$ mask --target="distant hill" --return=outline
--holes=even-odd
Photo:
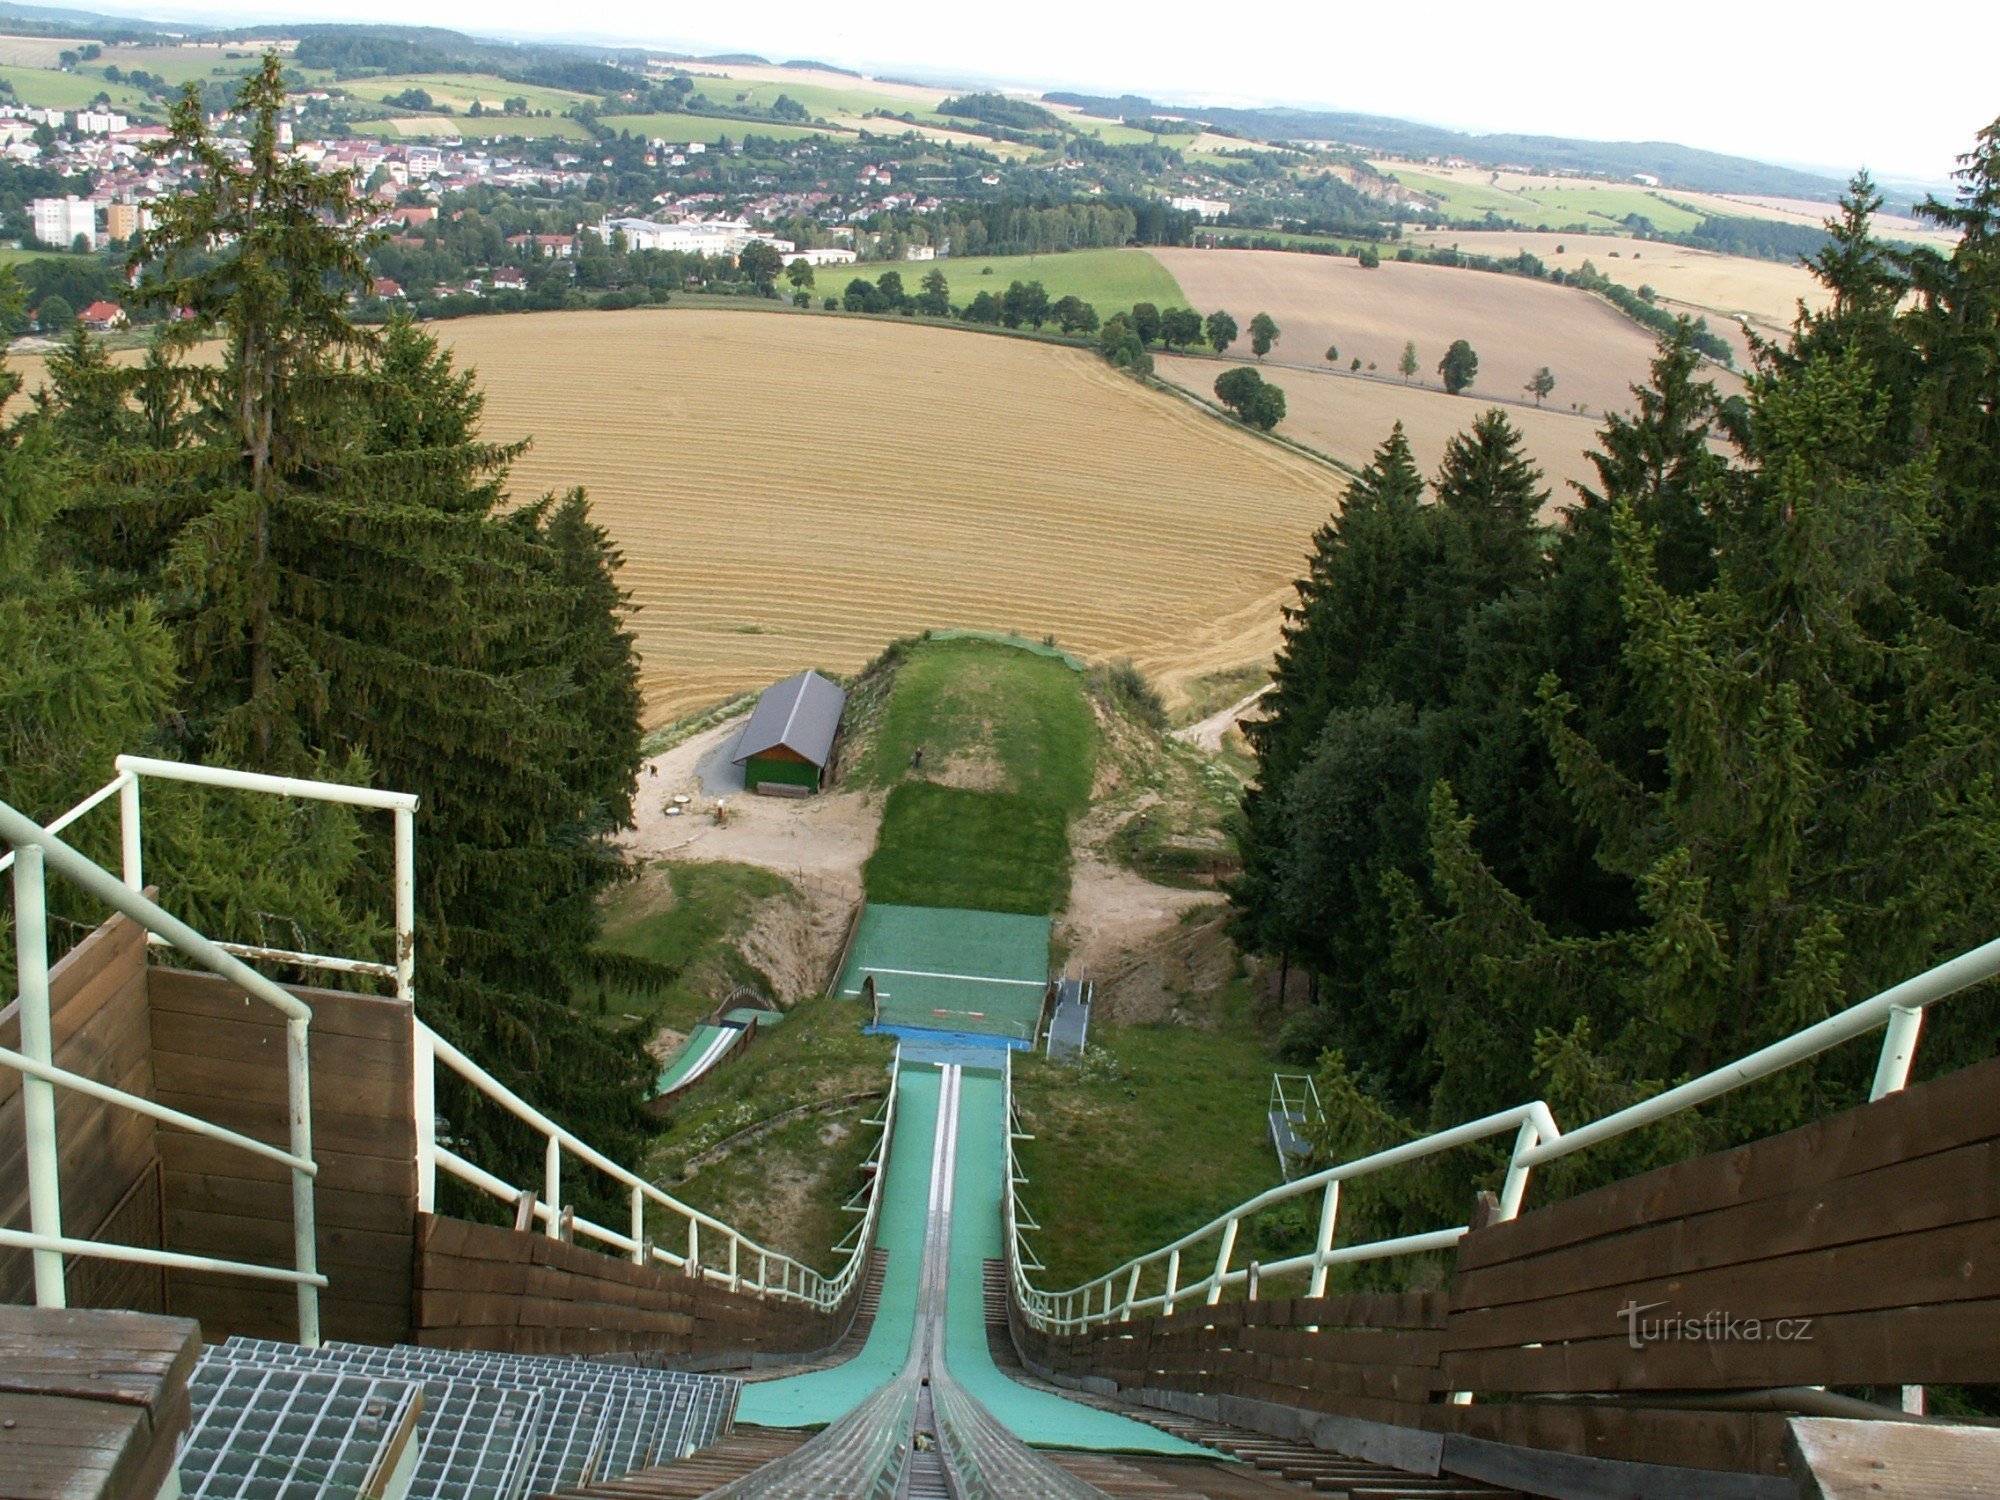
[[[1252,109],[1176,106],[1133,95],[1105,96],[1055,92],[1042,95],[1044,101],[1118,119],[1141,115],[1166,114],[1194,118],[1250,139],[1332,141],[1405,155],[1454,157],[1482,166],[1510,165],[1621,178],[1642,174],[1658,178],[1662,186],[1698,191],[1834,200],[1844,185],[1835,178],[1668,142],[1625,142],[1514,134],[1471,134],[1395,118],[1367,114],[1271,107]]]
[[[80,32],[107,40],[149,39],[162,36],[191,34],[200,28],[183,26],[170,29],[158,22],[67,8],[0,2],[0,27],[18,34],[39,35],[74,35]]]

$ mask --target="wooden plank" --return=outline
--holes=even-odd
[[[289,1226],[291,1217],[291,1185],[289,1174],[256,1180],[217,1173],[168,1173],[175,1214],[212,1215],[259,1220]],[[378,1192],[352,1191],[326,1180],[331,1175],[323,1170],[314,1190],[315,1218],[320,1227],[395,1236],[401,1243],[403,1260],[408,1263],[413,1247],[414,1192]]]
[[[86,938],[50,966],[49,977],[53,1026],[55,1014],[67,1008],[67,1001],[95,981],[108,968],[130,969],[143,966],[144,930],[121,914],[115,914],[92,931]],[[0,1009],[0,1044],[12,1048],[19,1047],[18,997]]]
[[[83,1026],[55,1045],[52,1055],[57,1065],[100,1082],[141,1094],[151,1093],[146,1016],[143,1004],[143,973],[129,975],[125,997],[103,1007]],[[74,1151],[74,1136],[103,1118],[144,1119],[123,1109],[65,1089],[57,1090],[58,1145]],[[25,1159],[17,1153],[0,1154],[0,1219],[9,1218],[26,1202]],[[0,1139],[20,1135],[21,1108],[17,1092],[14,1098],[0,1104]],[[10,1069],[0,1069],[0,1076],[18,1083],[21,1075]]]
[[[167,1174],[246,1184],[281,1183],[289,1190],[290,1168],[169,1127],[157,1133],[157,1156]],[[414,1205],[415,1193],[414,1153],[409,1157],[365,1155],[329,1149],[316,1139],[314,1157],[320,1168],[317,1181],[323,1190],[331,1186],[333,1192],[406,1199]]]
[[[167,1393],[186,1384],[200,1349],[200,1329],[188,1320],[117,1311],[0,1306],[0,1389],[22,1394],[75,1395],[102,1402],[138,1406],[151,1413]]]
[[[313,1114],[314,1156],[322,1149],[403,1160],[414,1148],[408,1121],[329,1108],[327,1099],[340,1097],[339,1091],[328,1087],[329,1079],[315,1079]],[[169,1086],[165,1076],[156,1077],[156,1101],[215,1124],[283,1148],[287,1140],[285,1110],[229,1097],[226,1092],[190,1092]],[[240,1149],[213,1142],[215,1150],[238,1156]],[[161,1135],[174,1129],[170,1126],[161,1126]],[[227,1077],[225,1068],[217,1077]]]
[[[1903,1161],[1790,1194],[1769,1197],[1686,1218],[1632,1226],[1629,1231],[1498,1264],[1458,1272],[1450,1290],[1452,1311],[1535,1301],[1601,1287],[1621,1288],[1639,1281],[1733,1265],[1883,1237],[2000,1218],[2000,1141],[1984,1141]]]
[[[89,1500],[125,1494],[148,1459],[153,1437],[150,1421],[144,1409],[80,1398],[0,1392],[0,1446],[4,1446],[5,1476],[0,1481],[8,1500]]]
[[[1783,1474],[1784,1416],[1772,1413],[1707,1412],[1636,1407],[1542,1402],[1439,1404],[1425,1408],[1421,1422],[1429,1430],[1594,1458],[1736,1474]],[[1446,1437],[1446,1463],[1451,1463],[1452,1444]]]
[[[2000,1136],[2000,1059],[1992,1059],[1775,1137],[1631,1178],[1468,1234],[1458,1243],[1456,1265],[1466,1271],[1629,1229],[1632,1224],[1672,1220],[1719,1206],[1794,1193],[1888,1164]]]
[[[1818,1418],[1793,1418],[1785,1445],[1788,1465],[1797,1479],[1799,1500],[1991,1500],[2000,1474],[2000,1430],[1990,1429]]]
[[[1617,1310],[1628,1303],[1697,1319],[1716,1309],[1740,1320],[1773,1320],[2000,1298],[2000,1257],[1991,1251],[2000,1238],[1991,1220],[1811,1250],[1752,1262],[1626,1282],[1612,1292],[1596,1289],[1536,1301],[1454,1313],[1446,1334],[1445,1362],[1471,1351],[1536,1343],[1597,1339],[1624,1332]]]
[[[177,1101],[173,1106],[212,1122],[218,1109],[227,1108],[233,1117],[258,1123],[277,1118],[280,1139],[289,1109],[289,1092],[283,1047],[258,1054],[196,1056],[164,1050],[156,1045],[152,1054],[155,1085],[160,1102]],[[400,1068],[364,1071],[342,1066],[339,1060],[316,1056],[311,1060],[309,1081],[316,1127],[322,1115],[366,1118],[377,1122],[375,1136],[386,1142],[414,1141],[410,1123],[410,1085],[406,1057]]]
[[[1566,1500],[1688,1500],[1796,1500],[1797,1492],[1790,1479],[1767,1475],[1736,1474],[1653,1463],[1640,1463],[1523,1447],[1454,1433],[1444,1438],[1440,1461],[1444,1479],[1468,1479],[1522,1493],[1561,1496]]]
[[[1791,1385],[1897,1385],[1907,1383],[1991,1383],[1994,1349],[2000,1348],[2000,1301],[1985,1300],[1814,1317],[1805,1340],[1653,1342],[1633,1351],[1621,1330],[1615,1337],[1534,1348],[1490,1349],[1442,1356],[1440,1389],[1532,1393],[1749,1388]]]
[[[283,1019],[270,1007],[214,975],[157,966],[149,971],[151,1000],[155,1012],[168,1016],[179,1014],[283,1028]],[[310,1007],[313,1013],[310,1028],[313,1037],[339,1035],[385,1042],[411,1036],[410,1006],[394,997],[370,996],[298,985],[285,988]]]
[[[332,1294],[363,1301],[388,1301],[398,1283],[406,1300],[411,1274],[411,1244],[407,1235],[350,1228],[315,1222],[319,1269],[330,1278]],[[173,1250],[274,1266],[290,1266],[295,1252],[289,1214],[282,1220],[196,1211],[170,1202],[164,1216],[165,1244]]]

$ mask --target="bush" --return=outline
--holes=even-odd
[[[1130,660],[1118,660],[1092,673],[1093,685],[1108,703],[1155,730],[1164,730],[1168,724],[1168,716],[1164,701],[1156,687]]]

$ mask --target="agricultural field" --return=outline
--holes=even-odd
[[[473,118],[464,115],[446,116],[432,114],[399,116],[349,122],[353,134],[388,139],[430,139],[442,137],[459,137],[472,139],[555,138],[577,141],[592,141],[592,133],[577,120],[561,116],[543,117],[504,117],[496,113]]]
[[[1102,317],[1145,300],[1164,308],[1187,302],[1179,285],[1152,252],[1135,248],[1108,248],[1025,256],[953,257],[932,262],[872,263],[816,268],[815,292],[835,296],[857,277],[873,281],[892,269],[902,276],[906,292],[914,294],[923,275],[935,267],[946,275],[953,303],[964,304],[985,289],[1001,295],[1012,281],[1041,281],[1053,300],[1073,294],[1096,307]]]
[[[259,53],[240,47],[149,45],[112,45],[104,45],[102,55],[87,67],[99,74],[108,66],[116,66],[127,72],[136,69],[148,72],[176,86],[189,80],[239,76],[254,69],[259,60]]]
[[[1727,255],[1625,236],[1584,236],[1525,231],[1444,231],[1409,235],[1412,243],[1451,246],[1468,253],[1505,257],[1527,252],[1553,268],[1576,270],[1587,259],[1600,274],[1635,291],[1650,284],[1668,308],[1707,318],[1711,327],[1737,344],[1740,365],[1745,348],[1730,324],[1746,316],[1768,337],[1788,330],[1800,301],[1816,309],[1826,301],[1823,289],[1802,264]]]
[[[1167,248],[1153,251],[1199,312],[1225,307],[1245,331],[1256,312],[1269,311],[1282,332],[1271,362],[1324,369],[1326,349],[1337,346],[1342,366],[1357,357],[1383,375],[1394,375],[1406,341],[1414,341],[1419,363],[1417,382],[1438,389],[1437,364],[1453,340],[1469,339],[1481,362],[1471,394],[1522,400],[1524,383],[1545,364],[1559,382],[1551,401],[1565,409],[1578,405],[1593,413],[1627,404],[1630,383],[1646,380],[1656,342],[1651,335],[1603,302],[1583,292],[1515,276],[1387,261],[1373,271],[1339,257],[1272,252]]]
[[[1664,232],[1680,232],[1694,228],[1710,215],[1682,205],[1683,194],[1659,192],[1638,185],[1497,173],[1485,169],[1413,168],[1395,161],[1379,160],[1370,164],[1410,189],[1436,199],[1446,214],[1461,219],[1479,218],[1491,213],[1527,226],[1554,230],[1578,226],[1608,229],[1621,226],[1628,215],[1642,215]]]
[[[1183,681],[1266,657],[1311,533],[1338,501],[1342,480],[1324,466],[1227,427],[1170,394],[1145,390],[1086,351],[898,323],[750,311],[637,310],[468,319],[439,325],[439,336],[480,373],[491,440],[536,439],[513,473],[518,496],[581,483],[625,554],[649,722],[661,722],[768,683],[804,665],[851,673],[898,635],[954,624],[1056,639],[1090,659],[1130,658],[1175,697]]]
[[[435,104],[463,113],[476,101],[486,109],[499,111],[508,98],[525,98],[528,109],[561,112],[595,96],[562,89],[510,82],[492,74],[398,74],[349,79],[335,86],[359,99],[378,103],[416,88],[430,94]]]
[[[915,101],[877,88],[861,80],[848,80],[847,87],[807,80],[810,75],[799,75],[765,81],[697,75],[697,92],[714,104],[771,106],[781,96],[788,96],[815,115],[839,124],[860,125],[871,110],[885,110],[896,114],[909,113],[922,123],[943,127],[953,125],[952,118],[937,113],[931,103]],[[881,121],[884,128],[898,122]],[[947,97],[940,90],[935,98]]]
[[[646,139],[660,139],[679,144],[698,142],[713,144],[726,137],[740,142],[747,135],[785,141],[844,134],[824,128],[763,121],[670,112],[650,114],[602,116],[599,124],[614,132],[627,132]]]
[[[1434,386],[1429,389],[1327,371],[1273,370],[1266,365],[1262,372],[1284,389],[1289,411],[1278,432],[1358,468],[1365,464],[1400,419],[1418,464],[1427,475],[1435,472],[1449,438],[1467,428],[1489,403],[1480,401],[1478,385],[1465,395],[1450,396]],[[1509,406],[1506,415],[1524,434],[1526,450],[1544,472],[1557,505],[1573,499],[1569,481],[1596,481],[1586,455],[1594,449],[1599,418],[1580,416],[1565,409]],[[1215,378],[1237,362],[1169,355],[1156,357],[1157,374],[1212,401]],[[1553,404],[1564,394],[1559,384]]]
[[[1806,226],[1819,226],[1835,213],[1836,206],[1799,199],[1751,197],[1676,191],[1673,196],[1691,207],[1718,216],[1753,217]],[[1925,245],[1948,254],[1956,243],[1956,236],[1909,217],[1885,213],[1874,216],[1874,232],[1884,238]]]
[[[75,50],[88,43],[87,39],[32,36],[0,35],[0,65],[38,69],[55,69],[58,65],[61,53],[66,50]]]
[[[35,107],[70,110],[86,108],[101,94],[109,97],[114,108],[129,114],[161,114],[160,106],[142,91],[120,84],[110,84],[101,75],[84,72],[68,73],[53,69],[0,65],[0,80],[11,86],[16,100],[21,104]]]

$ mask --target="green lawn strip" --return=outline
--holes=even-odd
[[[1044,916],[1066,904],[1070,863],[1067,816],[1045,798],[1020,793],[977,791],[914,780],[898,786],[888,798],[876,851],[863,869],[869,900],[911,906],[960,908]]]
[[[742,864],[661,862],[632,883],[616,890],[606,903],[601,947],[608,952],[640,958],[681,970],[681,975],[660,994],[638,993],[616,985],[587,988],[579,1000],[600,1005],[608,1020],[620,1023],[625,1014],[647,1015],[655,1025],[685,1031],[723,999],[732,983],[756,983],[760,978],[739,955],[733,942],[752,921],[758,905],[791,889],[784,879],[766,870]]]
[[[815,292],[836,297],[857,277],[873,281],[892,269],[901,275],[907,293],[914,295],[924,274],[935,268],[946,276],[953,304],[966,305],[982,290],[1001,296],[1012,281],[1041,281],[1052,300],[1073,294],[1096,308],[1102,318],[1148,300],[1160,307],[1186,305],[1188,300],[1171,273],[1146,250],[1135,248],[1078,249],[1054,254],[1001,256],[954,256],[932,262],[878,263],[821,267],[816,272]]]
[[[1045,1230],[1030,1241],[1047,1268],[1033,1277],[1043,1289],[1065,1290],[1201,1226],[1217,1215],[1280,1181],[1265,1112],[1276,1055],[1258,1034],[1247,982],[1238,979],[1200,1004],[1213,1007],[1213,1031],[1194,1024],[1094,1025],[1091,1054],[1083,1066],[1016,1054],[1015,1090],[1031,1140],[1019,1145],[1024,1205]],[[1197,1253],[1183,1279],[1207,1273]],[[1239,1251],[1238,1264],[1261,1252],[1247,1241]]]
[[[961,759],[994,764],[1003,777],[998,789],[1039,797],[1068,816],[1082,811],[1090,799],[1097,730],[1077,673],[1058,658],[977,640],[944,640],[918,644],[898,668],[893,690],[873,735],[851,774],[859,783],[887,787],[911,772],[913,752],[924,751],[919,775],[938,774]]]

